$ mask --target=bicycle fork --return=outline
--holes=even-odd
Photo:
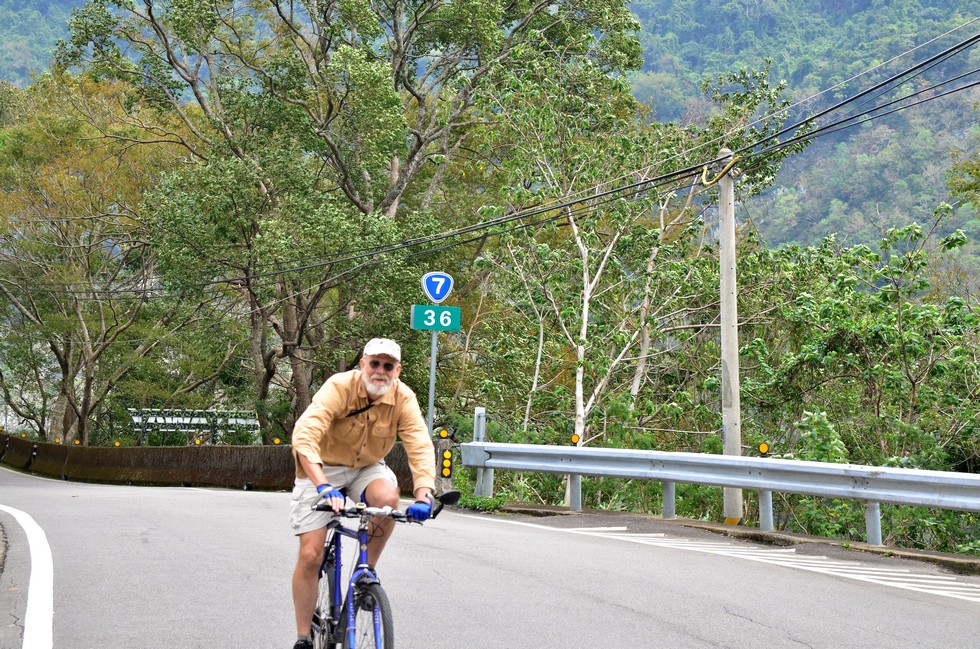
[[[331,537],[325,545],[324,557],[319,570],[319,579],[327,578],[330,597],[326,610],[315,609],[312,625],[315,634],[325,634],[330,645],[341,643],[342,639],[338,637],[338,629],[343,606],[337,586],[340,582],[342,571],[342,565],[337,561],[340,537],[331,529]]]

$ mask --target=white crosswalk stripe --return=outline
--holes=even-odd
[[[858,561],[831,560],[824,556],[799,555],[794,548],[764,548],[738,545],[722,541],[693,541],[688,539],[667,537],[663,534],[628,533],[624,527],[616,528],[572,528],[564,531],[647,545],[726,556],[808,571],[890,587],[976,602],[980,603],[980,586],[959,580],[954,576],[945,575],[915,574],[910,569],[872,566]]]

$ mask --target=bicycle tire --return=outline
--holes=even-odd
[[[333,558],[325,556],[320,572],[317,601],[314,613],[314,619],[311,628],[317,628],[313,638],[314,644],[314,649],[332,649],[336,643],[331,641],[331,635],[334,630],[330,628],[328,620],[331,603],[331,596],[335,575]]]
[[[357,586],[354,594],[355,616],[355,649],[395,649],[392,615],[389,601],[386,594],[379,583],[370,583]],[[343,641],[343,649],[351,649],[349,635],[344,628]],[[376,632],[374,620],[375,612],[379,617],[378,629],[380,638]]]

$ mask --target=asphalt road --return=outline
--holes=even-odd
[[[975,647],[980,629],[980,579],[949,574],[926,564],[846,552],[824,546],[802,546],[792,550],[768,548],[637,517],[576,516],[539,519],[482,516],[452,511],[423,526],[399,526],[378,569],[393,606],[397,642],[401,649],[477,648],[542,649],[577,647],[862,647]],[[0,468],[0,505],[28,513],[45,533],[53,561],[53,647],[68,649],[290,648],[294,637],[289,581],[296,545],[285,520],[289,494],[172,488],[124,487],[70,483],[28,476]],[[20,649],[31,566],[27,535],[9,512],[0,511],[7,549],[0,582],[0,649]]]

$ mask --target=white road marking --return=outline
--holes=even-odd
[[[958,581],[953,576],[916,574],[906,569],[871,567],[859,562],[831,561],[822,556],[806,555],[796,555],[795,549],[743,547],[720,541],[690,541],[672,538],[655,539],[645,534],[609,534],[598,530],[595,536],[636,543],[738,558],[886,586],[980,603],[980,586]]]
[[[597,527],[593,528],[561,528],[485,516],[457,514],[465,518],[530,527],[558,532],[586,535],[666,548],[692,551],[743,559],[812,572],[900,589],[970,601],[980,603],[980,586],[956,580],[955,576],[915,574],[909,569],[870,566],[857,561],[833,561],[818,555],[797,555],[795,548],[761,548],[753,546],[738,546],[722,541],[693,541],[681,538],[669,538],[662,534],[635,533],[621,533],[624,528]]]
[[[26,513],[16,509],[0,505],[1,510],[13,516],[24,530],[28,539],[31,561],[31,570],[28,591],[27,608],[24,622],[23,649],[53,649],[53,562],[51,552],[43,529]]]

